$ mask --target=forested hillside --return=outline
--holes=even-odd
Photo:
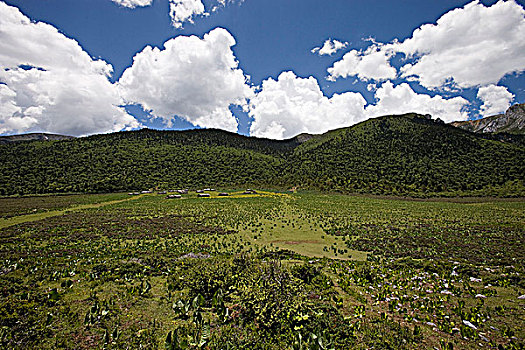
[[[475,195],[496,195],[523,194],[523,185],[525,170],[524,147],[500,141],[484,139],[477,135],[457,128],[430,120],[415,114],[409,114],[402,116],[377,118],[359,124],[353,127],[331,131],[321,137],[301,145],[295,149],[287,172],[289,180],[303,179],[303,187],[366,193],[402,195],[428,194]]]
[[[20,142],[0,145],[0,195],[75,192],[104,192],[136,190],[150,188],[259,186],[283,188],[292,187],[331,191],[420,196],[437,195],[483,195],[524,196],[525,159],[523,146],[496,140],[488,140],[473,133],[429,120],[414,114],[373,119],[354,126],[311,137],[300,137],[282,141],[252,138],[217,130],[165,131],[144,130],[101,135],[62,141],[40,141]]]
[[[275,155],[284,154],[292,142],[283,142],[268,140],[259,140],[217,130],[201,130],[182,132],[143,130],[134,132],[125,132],[106,135],[99,135],[67,141],[53,142],[25,142],[0,146],[1,173],[0,178],[1,194],[17,194],[65,192],[106,192],[160,187],[227,186],[246,184],[266,184],[278,171],[281,165],[281,159]]]

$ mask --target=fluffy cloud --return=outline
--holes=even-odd
[[[382,45],[375,44],[370,46],[367,50],[363,51],[352,50],[344,55],[340,61],[335,62],[333,66],[328,69],[329,76],[328,79],[333,81],[339,77],[345,78],[349,76],[357,76],[363,80],[374,80],[378,81],[390,79],[394,79],[397,73],[395,68],[391,66],[389,61],[392,54],[390,50],[385,50]]]
[[[251,101],[249,114],[253,120],[250,130],[252,136],[280,139],[290,138],[300,133],[322,133],[337,128],[350,126],[369,118],[414,112],[424,114],[430,114],[435,118],[440,118],[446,122],[458,120],[466,120],[468,116],[463,110],[468,105],[468,101],[460,97],[446,99],[438,95],[434,96],[414,92],[410,86],[405,83],[395,86],[392,82],[388,81],[382,84],[375,93],[376,103],[366,106],[366,101],[360,93],[348,92],[334,95],[330,98],[324,96],[315,78],[311,77],[305,78],[298,77],[291,71],[281,73],[277,80],[270,78],[264,81],[259,91]]]
[[[66,37],[50,25],[43,23],[33,23],[16,8],[0,2],[0,98],[2,105],[0,109],[0,133],[14,133],[43,130],[50,132],[78,135],[116,131],[126,128],[137,128],[140,124],[120,107],[121,100],[116,87],[107,80],[112,71],[112,66],[101,60],[93,60],[80,46],[76,41]]]
[[[344,43],[336,40],[328,39],[324,42],[324,43],[322,47],[316,47],[311,50],[312,53],[318,53],[320,56],[325,55],[331,55],[342,49],[344,49],[348,44],[348,42],[344,42]]]
[[[148,6],[152,4],[153,0],[111,0],[115,3],[121,6],[129,8],[142,7]]]
[[[245,1],[243,0],[216,0],[216,2],[217,4],[213,6],[212,11],[213,12],[215,12],[219,10],[220,8],[225,7],[230,4],[234,4],[236,3],[240,5]]]
[[[17,105],[15,99],[17,93],[4,84],[0,84],[0,133],[3,133],[14,130],[24,130],[29,128],[38,122],[37,120],[29,116],[25,116],[21,113],[22,109]],[[4,117],[9,116],[11,117]]]
[[[484,102],[480,109],[480,114],[484,117],[499,114],[505,112],[509,108],[514,97],[514,95],[508,91],[506,87],[502,86],[497,86],[492,84],[488,86],[480,88],[478,91],[477,98]]]
[[[330,98],[324,96],[315,78],[299,78],[292,72],[288,71],[280,74],[277,80],[270,78],[263,81],[261,89],[251,101],[249,114],[253,119],[249,134],[254,136],[281,139],[292,137],[300,133],[322,133],[329,130],[354,124],[364,119],[363,108],[366,102],[362,95],[358,93],[349,92],[341,94],[336,94]]]
[[[246,101],[253,93],[242,70],[238,68],[238,63],[231,49],[235,44],[235,40],[229,32],[222,28],[217,28],[204,35],[202,39],[196,36],[179,36],[164,43],[164,49],[148,47],[134,57],[132,66],[125,71],[118,82],[123,96],[130,103],[140,104],[155,116],[161,118],[169,125],[175,115],[183,118],[191,123],[202,127],[217,128],[233,131],[237,130],[238,122],[229,109],[231,105],[246,106]]]
[[[432,96],[425,94],[419,94],[413,91],[411,87],[406,83],[395,86],[392,82],[387,81],[377,90],[375,96],[378,102],[374,105],[371,105],[366,108],[366,115],[369,117],[376,117],[384,115],[401,114],[414,112],[422,114],[429,114],[435,118],[439,118],[446,122],[462,120],[467,120],[468,115],[464,110],[468,104],[467,100],[461,97],[457,97],[446,99],[438,95]]]
[[[428,88],[439,88],[451,80],[460,88],[465,88],[496,83],[505,75],[512,72],[519,72],[525,69],[525,20],[525,11],[518,3],[512,1],[501,1],[489,7],[485,7],[481,2],[474,1],[464,7],[450,11],[441,17],[436,24],[427,24],[414,31],[412,37],[401,43],[392,45],[394,49],[411,57],[419,57],[414,64],[408,64],[401,68],[404,77],[413,76],[424,86]]]
[[[172,19],[172,25],[176,28],[181,28],[184,22],[188,22],[193,23],[192,17],[198,15],[205,15],[205,9],[204,5],[201,0],[170,0],[170,16]]]
[[[501,0],[488,8],[478,1],[474,1],[461,8],[454,9],[445,14],[434,24],[426,24],[414,30],[411,37],[401,42],[395,41],[389,44],[374,44],[364,52],[351,51],[329,69],[331,79],[356,75],[362,79],[392,78],[396,71],[390,66],[389,59],[393,54],[401,53],[415,62],[405,64],[401,69],[401,77],[417,81],[423,86],[429,89],[456,88],[468,88],[494,84],[507,74],[515,72],[522,72],[525,68],[525,10],[513,0],[505,1]],[[374,72],[372,61],[378,65],[380,73]],[[371,63],[367,70],[362,67],[367,60]]]
[[[196,16],[207,16],[210,14],[205,11],[203,0],[169,0],[169,14],[172,20],[172,25],[176,28],[181,28],[185,22],[193,23],[193,18]],[[150,6],[153,2],[153,0],[110,0],[123,7],[132,8]],[[232,3],[237,3],[242,4],[245,0],[216,0],[211,12],[215,12],[220,8]]]

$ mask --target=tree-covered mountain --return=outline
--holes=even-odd
[[[434,195],[524,195],[525,147],[519,144],[487,139],[480,135],[430,120],[420,115],[408,114],[401,116],[390,116],[369,120],[354,126],[336,130],[320,135],[300,135],[292,139],[281,141],[254,138],[218,130],[166,131],[145,130],[99,135],[69,140],[20,142],[0,145],[0,195],[67,192],[104,192],[152,188],[261,186],[280,188],[293,187],[332,191],[421,196]]]
[[[188,187],[210,185],[230,186],[249,183],[256,184],[266,183],[277,172],[281,165],[279,155],[289,153],[293,148],[293,141],[258,140],[218,130],[164,131],[143,130],[94,136],[65,141],[39,142],[27,142],[4,145],[0,145],[0,185],[0,193],[7,194],[22,193],[75,192],[103,192],[160,187]]]
[[[303,187],[350,192],[403,195],[446,194],[482,194],[505,195],[523,193],[523,183],[525,175],[525,148],[519,145],[493,140],[488,140],[479,135],[431,120],[416,114],[409,114],[401,116],[375,118],[351,127],[332,131],[299,146],[295,149],[286,172],[288,181],[293,182],[301,179]]]

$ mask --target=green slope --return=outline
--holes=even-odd
[[[481,136],[447,125],[436,123],[414,114],[402,116],[392,116],[373,119],[351,127],[332,131],[325,134],[280,141],[247,137],[218,130],[166,131],[145,130],[94,136],[65,141],[23,142],[0,145],[0,195],[61,192],[103,192],[152,188],[257,186],[278,187],[291,186],[332,191],[421,196],[432,195],[483,195],[524,196],[523,186],[525,170],[524,147],[517,144],[485,139]]]
[[[116,133],[107,135],[99,135],[67,141],[25,142],[0,146],[0,194],[14,194],[68,192],[103,192],[151,188],[156,187],[234,186],[242,184],[264,185],[277,173],[282,161],[276,154],[285,154],[291,150],[292,141],[259,140],[217,130],[195,130],[183,132],[176,132],[141,130],[142,131]]]
[[[444,194],[448,193],[468,195],[485,194],[500,195],[523,194],[523,183],[525,170],[524,147],[493,140],[487,140],[475,134],[429,120],[414,113],[401,116],[390,116],[369,120],[352,127],[332,131],[296,148],[286,174],[294,181],[303,181],[300,185],[304,187],[351,192],[403,195],[438,193]]]

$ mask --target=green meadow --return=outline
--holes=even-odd
[[[210,198],[198,198],[195,191],[173,200],[159,194],[113,194],[0,198],[0,347],[8,349],[445,349],[523,349],[525,345],[525,293],[524,264],[525,200],[478,198],[426,200],[297,192],[256,191],[245,195],[242,190],[209,191]]]

